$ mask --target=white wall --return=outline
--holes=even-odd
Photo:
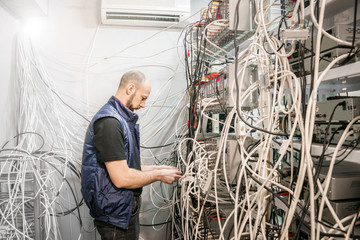
[[[16,33],[19,25],[18,21],[13,17],[6,11],[0,6],[0,54],[0,102],[0,111],[1,115],[0,120],[0,147],[8,140],[13,137],[16,133],[16,115],[15,80],[15,55]]]

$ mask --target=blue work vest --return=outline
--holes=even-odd
[[[93,118],[87,130],[84,143],[82,163],[81,174],[81,191],[85,202],[90,210],[90,215],[97,220],[109,223],[127,230],[132,212],[132,204],[134,195],[132,190],[121,188],[117,188],[112,182],[107,171],[104,163],[99,163],[97,159],[97,151],[94,145],[94,124],[96,120],[106,117],[112,117],[117,119],[120,123],[124,133],[124,145],[127,156],[127,163],[130,168],[134,168],[134,144],[139,153],[139,128],[136,123],[138,118],[137,114],[131,111],[122,104],[116,97],[112,96],[109,100],[96,114]]]

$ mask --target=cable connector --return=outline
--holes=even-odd
[[[290,144],[290,140],[284,140],[281,145],[280,149],[279,150],[279,154],[285,154],[285,153],[287,150]]]
[[[260,87],[263,88],[269,87],[270,85],[269,75],[266,73],[265,73],[261,75],[260,78]]]
[[[235,125],[237,136],[238,138],[246,136],[246,130],[245,123],[242,121],[240,120],[236,122],[236,127]]]
[[[293,29],[295,30],[287,29],[283,29],[283,28],[279,31],[281,31],[283,39],[286,40],[299,40],[297,41],[307,40],[309,37],[309,29]]]
[[[188,182],[194,182],[196,180],[193,176],[185,175],[183,176],[179,179],[179,180],[181,184]]]
[[[209,171],[209,173],[207,177],[206,181],[203,188],[203,191],[206,193],[210,190],[213,183],[214,173],[213,171]]]

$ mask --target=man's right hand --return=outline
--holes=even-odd
[[[182,176],[182,174],[178,169],[174,167],[166,166],[166,167],[156,171],[160,172],[159,173],[159,180],[164,183],[171,184],[177,180]]]
[[[180,178],[182,174],[177,168],[170,166],[158,165],[160,166],[148,165],[143,166],[144,171],[140,171],[132,168],[129,168],[126,160],[120,160],[116,161],[104,162],[112,182],[118,188],[122,188],[133,189],[145,186],[152,183],[156,181],[161,181],[168,184],[172,184],[172,183]]]

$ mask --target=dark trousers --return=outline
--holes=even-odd
[[[101,221],[95,220],[95,225],[100,235],[102,240],[138,240],[139,236],[139,214],[141,203],[141,198],[139,197],[134,197],[132,212],[128,229],[126,230],[123,229],[107,223]]]

